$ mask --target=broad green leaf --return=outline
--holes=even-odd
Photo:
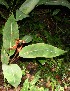
[[[16,21],[22,20],[24,18],[29,17],[29,15],[25,14],[21,11],[20,10],[16,10]]]
[[[21,6],[19,9],[21,11],[25,14],[27,15],[32,11],[39,1],[40,0],[26,0]]]
[[[16,87],[20,84],[22,75],[22,72],[20,68],[17,64],[12,64],[8,65],[4,64],[2,66],[4,77],[5,78],[7,79],[8,83],[9,83],[13,86]]]
[[[3,48],[1,50],[1,60],[2,64],[8,64],[9,60],[9,57],[6,50]]]
[[[68,0],[39,0],[38,6],[39,5],[43,4],[48,5],[60,5],[68,7],[70,10],[70,2],[69,4]]]
[[[51,45],[42,43],[36,43],[38,44],[33,44],[25,47],[19,52],[19,56],[25,58],[32,58],[41,57],[50,58],[58,56],[66,52],[66,51],[60,49]]]
[[[8,19],[3,30],[3,46],[5,50],[7,50],[13,46],[15,45],[15,40],[19,38],[19,33],[18,26],[15,19],[13,15],[11,15]],[[9,51],[9,55],[13,55],[11,54],[14,53],[13,49],[11,53],[11,51]]]
[[[30,35],[26,35],[21,39],[23,40],[27,43],[30,43],[28,42],[32,41],[32,37]]]
[[[4,0],[0,0],[0,4],[5,5],[8,9],[9,7],[6,1]]]

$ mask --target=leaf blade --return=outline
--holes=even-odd
[[[40,0],[26,0],[21,6],[19,9],[21,11],[25,14],[27,14],[27,15],[32,11],[39,1]]]
[[[24,58],[32,58],[41,57],[50,58],[58,56],[64,53],[65,53],[65,51],[51,45],[46,44],[42,43],[36,43],[38,44],[33,44],[25,47],[19,52],[19,56],[23,57]]]
[[[29,17],[29,15],[25,14],[21,11],[20,10],[16,10],[16,21],[22,20],[24,18]]]
[[[13,13],[8,19],[3,30],[3,48],[4,46],[5,50],[8,50],[8,52],[11,56],[11,53],[8,49],[12,47],[13,45],[14,47],[15,41],[15,40],[19,38],[19,33],[18,26],[15,19]],[[14,51],[13,50],[13,52],[14,52]]]
[[[39,5],[43,4],[48,5],[60,5],[68,7],[70,10],[70,2],[69,4],[68,0],[39,0],[38,6]]]
[[[6,78],[9,83],[13,86],[16,87],[20,84],[22,75],[22,72],[20,68],[17,64],[12,64],[8,65],[4,64],[2,66],[4,77],[5,78]]]
[[[2,64],[8,64],[9,62],[9,57],[5,49],[2,47],[1,52],[1,60]]]
[[[31,42],[32,40],[32,36],[28,35],[26,35],[21,39],[23,40],[27,43]]]

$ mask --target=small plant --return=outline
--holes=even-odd
[[[16,41],[14,40],[19,39],[19,35],[18,26],[15,20],[13,15],[11,15],[6,23],[4,28],[3,31],[3,45],[1,55],[1,59],[3,64],[2,68],[3,70],[4,76],[8,81],[11,85],[15,86],[15,85],[13,85],[17,83],[18,84],[20,83],[20,81],[19,79],[19,82],[16,81],[17,78],[20,77],[18,78],[21,79],[22,76],[22,73],[20,69],[17,65],[14,64],[7,65],[5,65],[9,63],[10,57],[10,55],[11,57],[14,53],[15,50],[15,55],[14,56],[11,60],[11,64],[13,62],[19,52],[19,56],[25,58],[34,58],[39,57],[52,58],[60,55],[64,53],[65,53],[65,51],[51,45],[42,43],[33,44],[28,46],[25,46],[23,49],[24,44],[29,42],[33,39],[29,36],[24,36],[23,38],[24,40],[21,39]],[[19,68],[20,75],[21,74],[20,76],[18,75],[17,74],[16,72]],[[13,75],[13,76],[14,79],[11,81],[10,82],[11,78],[12,75]],[[15,65],[16,69],[15,67],[16,70],[12,70],[14,69],[14,65]],[[10,73],[8,74],[8,70]],[[17,77],[14,75],[17,75],[18,77]],[[10,77],[9,80],[8,77]],[[17,86],[19,85],[16,85],[16,87]],[[14,77],[16,77],[15,79]],[[13,84],[11,83],[15,83]],[[9,75],[11,75],[11,76],[10,76]]]
[[[35,85],[39,79],[40,78],[39,74],[41,73],[39,72],[37,72],[32,80],[33,81],[28,81],[28,80],[27,78],[23,84],[23,86],[21,90],[22,91],[34,91],[32,90],[37,91],[49,91],[49,89],[45,89],[42,87],[35,86]]]
[[[19,31],[17,21],[22,20],[24,18],[29,17],[29,15],[28,14],[33,10],[36,5],[45,4],[50,5],[48,4],[54,5],[52,4],[67,6],[69,9],[70,7],[69,8],[70,3],[69,5],[68,0],[66,4],[65,5],[66,0],[62,1],[63,2],[57,1],[55,4],[55,2],[51,0],[51,1],[41,0],[29,0],[31,1],[26,0],[21,6],[17,11],[16,9],[16,17],[15,19],[13,14],[12,13],[9,17],[7,21],[3,30],[3,45],[1,51],[1,55],[2,67],[5,80],[6,78],[8,82],[9,83],[16,88],[17,88],[21,81],[22,75],[22,71],[20,67],[16,64],[13,64],[13,62],[17,59],[19,59],[19,57],[28,58],[35,58],[39,57],[40,59],[40,57],[45,58],[51,58],[56,57],[65,53],[67,52],[61,49],[48,44],[42,43],[30,44],[32,45],[25,46],[25,44],[30,43],[32,40],[32,36],[30,35],[26,35],[22,37],[24,38],[20,39],[19,36]],[[40,78],[36,74],[35,79],[30,82],[26,79],[23,85],[24,85],[21,91],[33,91],[31,90],[38,91],[49,91],[47,90],[49,89],[45,90],[43,87],[39,88],[35,86],[35,84],[38,80]],[[7,3],[4,2],[7,8],[8,8],[8,7]],[[54,13],[56,14],[59,12]],[[10,57],[14,56],[13,57],[13,58]],[[42,61],[41,63],[43,64]],[[54,89],[54,86],[53,87]]]

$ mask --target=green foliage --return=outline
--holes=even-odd
[[[32,11],[39,1],[40,0],[26,0],[21,6],[19,9],[19,10],[16,11],[16,19],[17,21],[22,19],[28,17],[28,14]]]
[[[16,87],[20,84],[22,75],[22,72],[20,68],[17,64],[12,64],[8,65],[4,64],[2,66],[4,77],[5,78],[6,78],[9,83],[13,86]]]
[[[60,11],[60,9],[56,9],[55,11],[54,9],[52,16],[53,14],[53,16],[58,14]]]
[[[15,19],[13,13],[8,19],[3,30],[3,47],[9,55],[10,56],[15,52],[8,49],[12,48],[11,47],[15,45],[15,40],[18,39],[19,39],[19,35],[18,26]]]
[[[26,79],[24,83],[24,85],[22,89],[20,90],[23,91],[28,91],[29,85],[28,79]]]
[[[64,88],[62,86],[58,85],[55,90],[56,91],[61,90],[59,91],[64,91]]]
[[[18,11],[17,9],[16,12],[16,20],[19,21],[17,20],[22,20],[24,18],[28,17],[28,14],[33,10],[36,5],[37,5],[37,6],[42,4],[49,5],[60,5],[68,7],[70,10],[70,3],[66,0],[55,0],[57,1],[49,0],[51,1],[47,0],[26,0],[21,6]]]
[[[35,85],[38,80],[39,80],[40,76],[38,75],[40,75],[40,71],[38,71],[35,75],[34,79],[30,82],[30,85]]]
[[[25,14],[29,14],[34,8],[36,4],[37,6],[37,3],[40,1],[38,0],[26,0],[21,6],[19,9],[21,11]]]
[[[8,64],[9,61],[9,57],[5,49],[3,47],[1,50],[1,60],[2,64]]]
[[[16,10],[16,7],[15,7],[18,3],[19,5],[19,1],[18,0],[16,1],[16,5],[14,6],[14,1],[11,1],[11,6],[9,2],[9,6],[5,0],[0,0],[0,4],[5,5],[7,8],[12,7],[10,9],[13,9],[11,10],[10,10],[9,15],[11,11],[12,11],[16,12],[16,21],[22,20],[22,19],[30,16],[28,14],[33,10],[36,5],[38,6],[39,5],[43,5],[41,4],[48,5],[60,5],[68,7],[70,10],[70,3],[66,0],[55,0],[57,1],[53,0],[48,1],[50,0],[27,0],[19,7],[20,8]],[[1,13],[1,14],[6,20],[6,16]]]
[[[4,0],[0,0],[0,4],[5,5],[8,9],[9,7],[6,1]]]
[[[35,75],[34,79],[30,82],[29,82],[27,78],[23,84],[23,86],[21,90],[22,91],[49,91],[47,90],[42,87],[38,88],[40,87],[35,86],[35,85],[39,79],[40,78],[39,74],[41,73],[39,72],[38,71]]]
[[[70,3],[66,0],[40,0],[38,4],[39,5],[43,4],[48,5],[60,5],[68,7],[70,10]]]
[[[32,41],[32,37],[30,35],[26,35],[21,39],[23,40],[27,43],[30,43],[28,42]]]
[[[16,21],[22,20],[24,18],[29,17],[29,15],[24,14],[22,11],[18,10],[16,10]]]
[[[48,61],[45,59],[40,59],[38,60],[41,64],[42,65],[46,64],[44,63]]]
[[[57,48],[58,47],[54,47],[54,46],[42,43],[36,43],[38,44],[33,44],[25,47],[21,50],[19,54],[21,56],[19,57],[28,58],[34,58],[39,57],[52,58],[60,55],[64,53],[65,53],[65,51]]]

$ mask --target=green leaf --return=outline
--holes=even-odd
[[[34,85],[33,84],[30,88],[30,91],[45,91],[43,87],[38,87]]]
[[[43,91],[49,91],[49,88],[47,88]]]
[[[29,82],[27,78],[23,84],[23,86],[21,90],[22,91],[29,91],[30,88],[30,91],[34,91],[32,90],[36,91],[38,91],[36,90],[41,91],[39,90],[38,90],[38,89],[35,85],[35,84],[38,80],[40,78],[39,74],[40,76],[40,71],[38,71],[35,75],[34,79],[30,82]]]
[[[1,60],[2,64],[8,64],[9,61],[9,57],[5,49],[3,47],[1,50]]]
[[[48,5],[60,5],[68,7],[70,10],[70,3],[66,0],[39,0],[38,6],[39,5],[43,4]]]
[[[26,0],[21,6],[19,9],[21,11],[25,14],[27,15],[32,11],[39,1],[40,0]]]
[[[29,85],[28,79],[26,79],[21,90],[22,91],[28,91]]]
[[[38,60],[42,65],[46,64],[44,63],[48,61],[45,59],[41,59],[39,60]]]
[[[39,74],[40,76],[40,71],[38,71],[35,75],[34,79],[30,82],[30,86],[35,85],[39,79],[40,78]]]
[[[15,19],[13,15],[11,15],[8,19],[3,30],[3,46],[5,50],[7,50],[13,46],[15,45],[15,40],[19,38],[19,35],[18,26]],[[9,51],[9,55],[13,55],[11,54],[14,53],[13,49],[11,53],[11,51]]]
[[[17,64],[12,64],[8,65],[4,64],[2,66],[4,77],[5,78],[6,78],[9,83],[13,86],[16,87],[20,84],[22,75],[22,72],[20,68]]]
[[[23,40],[27,43],[30,43],[28,42],[32,41],[32,37],[30,35],[26,35],[21,39]]]
[[[6,1],[4,0],[0,0],[0,4],[5,5],[8,9],[9,7]]]
[[[53,14],[53,16],[58,14],[60,10],[61,9],[58,9],[54,10],[52,16]]]
[[[33,44],[25,47],[19,52],[19,56],[25,58],[32,58],[41,57],[50,58],[58,56],[66,52],[66,51],[60,49],[51,45],[42,43],[36,43],[38,44]]]
[[[29,17],[29,15],[25,14],[21,11],[20,10],[16,10],[16,21],[22,20],[24,18]]]

